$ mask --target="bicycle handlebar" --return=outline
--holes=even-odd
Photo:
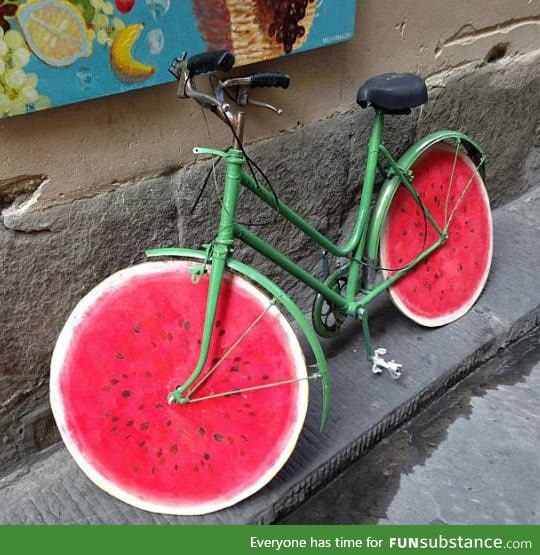
[[[218,71],[230,71],[234,65],[235,61],[235,57],[231,52],[224,50],[218,51],[211,51],[195,55],[189,58],[186,65],[187,69],[191,75],[196,75]]]

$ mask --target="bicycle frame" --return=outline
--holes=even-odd
[[[234,240],[239,239],[304,283],[349,316],[362,320],[362,326],[368,361],[373,358],[366,306],[399,279],[443,244],[447,238],[447,229],[441,229],[419,198],[412,185],[412,173],[401,168],[410,165],[399,165],[383,144],[384,112],[377,111],[368,145],[368,155],[357,217],[349,240],[342,246],[338,246],[284,203],[278,200],[270,190],[260,184],[242,169],[245,161],[242,150],[232,148],[226,152],[210,148],[196,147],[194,153],[223,157],[226,161],[225,190],[223,194],[221,214],[217,236],[211,244],[206,246],[206,261],[197,271],[201,274],[207,271],[207,262],[211,261],[211,272],[200,356],[197,366],[187,380],[169,396],[169,402],[189,402],[189,394],[182,396],[200,375],[206,363],[210,346],[218,297],[224,272],[231,255]],[[236,221],[236,214],[240,186],[245,187],[325,250],[335,256],[348,258],[346,294],[341,295],[326,283],[299,266],[278,250]],[[397,270],[389,277],[377,284],[368,271],[361,276],[362,268],[370,264],[375,267],[381,230],[390,203],[396,190],[401,185],[406,187],[438,235],[437,241],[428,246],[403,268]],[[426,148],[434,142],[447,139],[454,139],[458,149],[461,142],[478,157],[477,172],[482,168],[484,158],[478,146],[462,133],[451,131],[441,131],[426,137],[410,149],[400,160],[413,161]],[[389,186],[380,193],[384,200],[371,214],[371,207],[378,163],[381,157],[385,159],[390,169],[387,174]],[[153,255],[167,254],[162,249]],[[357,286],[362,277],[364,282],[362,287]]]

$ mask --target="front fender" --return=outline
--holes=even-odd
[[[328,369],[326,359],[319,341],[308,321],[303,313],[288,295],[272,281],[253,268],[236,260],[230,259],[227,262],[227,268],[244,276],[258,285],[278,301],[289,313],[301,329],[309,343],[316,360],[321,377],[323,402],[320,429],[324,430],[328,420],[330,404],[330,390]],[[145,254],[149,257],[169,256],[176,257],[185,257],[204,261],[208,254],[204,251],[182,248],[159,248],[147,250]]]
[[[485,176],[485,156],[480,147],[474,140],[459,131],[443,130],[425,136],[412,145],[401,157],[397,163],[398,167],[404,171],[409,170],[415,161],[427,150],[438,142],[450,140],[459,140],[477,167],[483,180]],[[378,255],[381,233],[390,205],[397,190],[401,183],[398,176],[392,176],[385,181],[379,194],[372,216],[368,233],[366,253],[370,260],[378,260]]]

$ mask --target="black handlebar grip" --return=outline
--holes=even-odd
[[[284,73],[269,72],[267,73],[259,73],[251,75],[250,78],[251,81],[250,86],[251,88],[270,87],[279,87],[287,89],[290,83],[290,76]]]
[[[217,71],[229,71],[234,66],[235,58],[231,52],[224,50],[218,51],[210,51],[192,56],[187,62],[187,67],[191,75],[195,75]]]

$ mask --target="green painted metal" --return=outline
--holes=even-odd
[[[236,260],[229,258],[226,263],[226,268],[243,276],[257,284],[279,303],[291,316],[295,320],[307,339],[316,361],[319,373],[321,377],[323,403],[320,428],[324,430],[328,420],[330,405],[330,383],[327,362],[318,338],[303,313],[289,296],[271,280],[256,270]],[[145,251],[148,257],[184,257],[202,261],[206,261],[206,252],[197,250],[181,248],[159,248]]]
[[[183,395],[187,390],[199,377],[207,361],[211,342],[218,299],[225,268],[234,239],[234,228],[240,180],[240,173],[243,162],[243,156],[241,151],[231,149],[226,153],[212,149],[197,148],[197,152],[226,156],[227,166],[225,180],[225,189],[222,204],[220,221],[217,235],[211,247],[212,271],[210,277],[209,289],[199,359],[195,368],[186,381],[179,387],[169,394],[168,398],[169,402],[185,403],[189,401],[189,395]]]
[[[485,171],[484,164],[485,156],[477,143],[461,132],[448,130],[443,130],[428,135],[413,144],[402,156],[396,164],[404,175],[419,157],[431,147],[440,141],[458,141],[466,150],[476,164],[482,177]],[[369,260],[377,260],[382,229],[391,203],[396,192],[402,181],[399,175],[394,175],[385,181],[378,197],[371,219],[368,235],[366,250],[366,255]]]
[[[238,238],[256,250],[307,285],[344,310],[348,311],[348,304],[347,300],[325,285],[311,274],[297,265],[279,251],[239,224],[235,225],[235,233]]]
[[[280,214],[322,247],[322,248],[335,256],[346,257],[357,249],[362,237],[366,230],[369,219],[370,209],[376,172],[378,155],[378,149],[381,139],[384,122],[384,116],[382,112],[377,111],[369,144],[368,158],[358,214],[349,240],[341,247],[335,244],[284,203],[277,200],[273,192],[256,182],[252,176],[242,172],[241,179],[242,184],[267,204],[277,210]]]
[[[334,305],[345,314],[361,320],[366,351],[369,361],[373,357],[366,306],[405,274],[439,247],[446,240],[446,230],[441,230],[429,212],[422,207],[427,218],[439,234],[439,239],[404,268],[396,272],[389,278],[378,284],[369,276],[360,283],[362,266],[366,260],[376,264],[383,225],[397,188],[403,183],[421,207],[422,205],[411,184],[410,169],[415,160],[430,147],[441,141],[455,141],[458,146],[462,145],[483,173],[484,156],[477,144],[464,134],[453,131],[441,131],[427,136],[417,142],[396,162],[382,143],[384,114],[377,110],[368,147],[368,154],[358,214],[349,240],[342,246],[338,246],[315,228],[242,169],[244,162],[243,153],[235,148],[227,151],[199,147],[193,150],[197,154],[225,157],[227,167],[218,234],[205,252],[179,248],[154,249],[146,252],[148,256],[177,256],[203,260],[201,272],[206,271],[206,264],[212,264],[201,350],[196,368],[185,383],[170,395],[171,400],[182,403],[189,400],[188,389],[199,377],[208,357],[218,297],[225,269],[240,273],[260,286],[277,300],[296,321],[305,335],[315,356],[322,380],[323,399],[322,430],[328,419],[330,396],[327,364],[317,336],[296,304],[273,282],[252,268],[232,259],[233,240],[237,237],[320,294],[319,303],[315,303],[312,315],[315,330],[319,335],[326,336],[320,313],[322,305],[321,298]],[[323,282],[296,264],[281,252],[235,221],[240,185],[245,187],[332,255],[349,259],[347,265],[333,273]],[[373,211],[371,209],[377,166],[380,156],[385,158],[390,167],[390,174],[383,187]],[[341,276],[346,276],[347,282],[344,296],[335,290],[335,284]]]

